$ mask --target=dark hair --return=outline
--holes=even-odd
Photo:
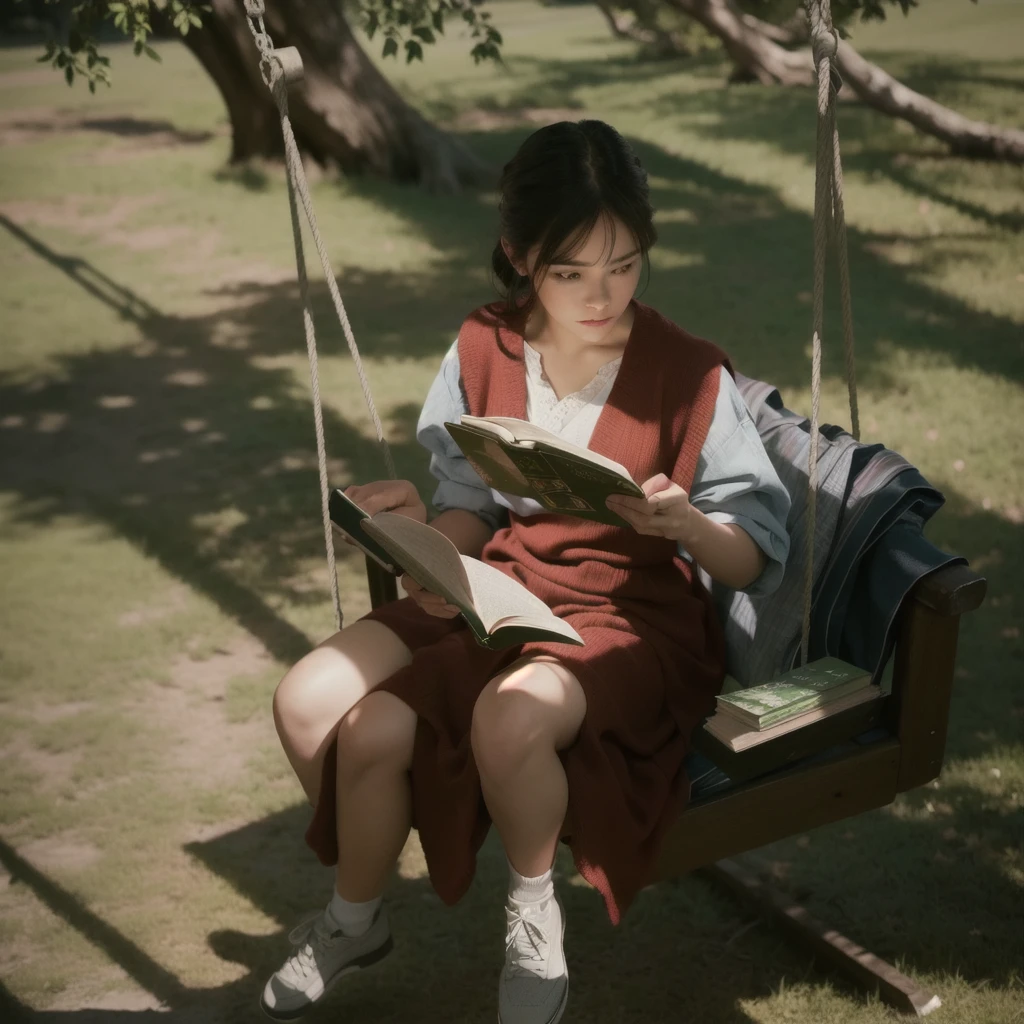
[[[648,270],[648,252],[657,239],[646,173],[627,141],[611,126],[597,119],[574,122],[565,121],[545,126],[528,137],[503,170],[499,185],[501,196],[499,204],[500,232],[518,258],[525,258],[531,247],[541,245],[534,273],[573,258],[600,219],[616,216],[632,231]],[[499,241],[492,254],[492,270],[503,288],[510,311],[517,308],[528,312],[536,298],[532,280],[516,271]]]

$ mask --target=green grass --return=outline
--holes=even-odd
[[[115,87],[92,98],[36,66],[32,47],[0,50],[0,594],[0,849],[10,880],[0,873],[0,1018],[17,1004],[54,1014],[95,1007],[98,1021],[165,1003],[173,1020],[250,1021],[259,986],[283,955],[282,929],[323,899],[329,881],[300,841],[308,815],[272,730],[268,699],[284,668],[330,630],[308,386],[282,176],[270,168],[224,173],[229,141],[219,98],[185,50],[165,43],[161,66],[115,51]],[[850,103],[840,108],[854,293],[863,435],[905,453],[949,499],[928,530],[935,543],[965,555],[990,579],[987,604],[963,623],[947,761],[940,781],[885,808],[760,851],[760,863],[815,913],[943,996],[942,1021],[976,1024],[1021,1020],[1024,760],[1021,737],[1024,310],[1024,176],[1020,169],[949,158],[936,143]],[[403,91],[497,165],[530,130],[530,108],[607,118],[629,136],[650,171],[661,236],[647,299],[677,321],[725,346],[745,373],[777,383],[791,407],[808,409],[813,97],[757,87],[724,88],[717,58],[641,64],[586,5],[550,7],[509,0],[494,7],[507,41],[507,68],[474,67],[465,39],[447,38],[421,67],[385,66]],[[884,1022],[893,1012],[816,967],[779,934],[749,917],[696,879],[649,889],[616,933],[587,889],[566,884],[574,990],[568,1021]],[[485,268],[494,230],[493,194],[433,199],[413,189],[323,177],[314,200],[400,472],[429,492],[429,473],[411,434],[420,401],[464,313],[490,295]],[[489,1019],[500,943],[502,859],[492,839],[470,895],[450,912],[432,895],[415,842],[405,852],[393,902],[400,943],[389,970],[354,980],[315,1020],[346,1012],[381,1021]],[[857,30],[855,43],[910,84],[972,116],[1022,126],[1024,9],[1012,2],[933,0],[909,19]],[[381,477],[384,465],[321,280],[315,277],[325,416],[333,480]],[[823,419],[846,423],[838,317],[829,307]],[[359,561],[341,551],[340,582],[349,620],[368,607]]]

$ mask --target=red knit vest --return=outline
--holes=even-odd
[[[725,354],[712,343],[689,334],[647,306],[634,301],[635,318],[615,382],[587,447],[624,465],[639,484],[661,471],[689,493],[700,452],[708,433],[718,393],[721,366],[731,367]],[[674,541],[642,535],[632,530],[550,513],[522,517],[511,513],[512,531],[499,531],[480,556],[489,562],[526,561],[534,574],[566,584],[570,572],[573,587],[595,597],[614,593],[620,599],[658,600],[649,588],[675,560],[674,574],[681,571],[688,589],[700,586],[687,561],[677,558]],[[471,415],[526,417],[526,376],[522,335],[496,305],[477,309],[463,324],[458,341],[461,376]]]

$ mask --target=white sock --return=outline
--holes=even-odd
[[[519,902],[526,903],[540,903],[549,899],[554,895],[553,874],[553,868],[536,877],[522,876],[509,862],[509,897]]]
[[[335,928],[340,929],[347,937],[359,937],[368,931],[375,915],[382,902],[382,896],[366,902],[351,902],[344,899],[335,889],[326,911],[328,919]]]

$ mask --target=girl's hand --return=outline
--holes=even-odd
[[[344,490],[344,494],[357,504],[371,516],[379,512],[388,511],[407,516],[421,523],[426,523],[427,511],[414,484],[406,480],[386,480],[351,486]]]
[[[430,615],[450,619],[461,613],[457,606],[448,603],[444,597],[431,593],[421,586],[406,573],[401,579],[402,584],[408,595],[417,603],[419,607]]]
[[[662,473],[658,473],[642,484],[646,499],[623,495],[611,495],[606,502],[607,507],[627,521],[638,533],[670,539],[687,546],[694,518],[699,514],[690,504],[687,492]]]
[[[390,511],[410,517],[421,523],[426,523],[426,509],[415,487],[409,480],[388,480],[373,482],[361,485],[352,485],[342,492],[371,516],[382,511]],[[348,535],[335,526],[335,535],[340,536],[347,545],[358,546]]]

